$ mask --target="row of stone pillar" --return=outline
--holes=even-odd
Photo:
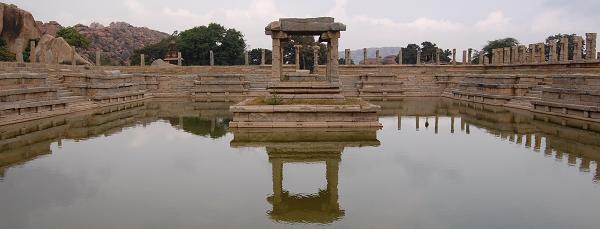
[[[515,64],[531,64],[554,63],[566,63],[570,61],[576,62],[587,61],[596,61],[600,56],[596,51],[596,47],[597,33],[586,33],[586,38],[585,40],[580,36],[574,36],[572,44],[574,49],[572,58],[569,58],[569,38],[564,37],[559,40],[556,39],[548,41],[548,44],[542,43],[531,44],[527,46],[522,45],[511,47],[493,49],[491,54],[492,56],[491,63],[492,65]],[[546,45],[548,48],[548,59],[546,59]],[[585,60],[583,51],[584,45],[585,42]],[[560,45],[560,53],[557,51]],[[489,61],[484,61],[485,64],[489,63]]]
[[[462,64],[469,64],[472,59],[472,49],[468,49],[463,51],[463,55]],[[351,53],[350,49],[345,49],[345,65],[349,65],[352,64]],[[435,64],[441,64],[440,57],[442,54],[443,50],[438,48],[435,55]],[[404,48],[400,48],[398,55],[397,53],[398,60],[398,64],[403,65],[403,54]],[[363,47],[363,64],[368,65],[368,60],[367,49]],[[455,65],[457,64],[456,57],[456,49],[452,49],[452,64]],[[421,51],[417,50],[416,60],[416,64],[419,65],[421,64]],[[376,50],[376,59],[377,63],[380,63],[382,59],[379,50]]]

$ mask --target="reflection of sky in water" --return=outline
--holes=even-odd
[[[289,228],[593,228],[597,228],[597,208],[600,204],[600,185],[593,182],[599,155],[569,158],[585,150],[592,151],[600,147],[583,140],[578,143],[560,136],[573,131],[558,124],[535,124],[544,131],[539,150],[535,149],[535,132],[528,148],[524,134],[521,141],[510,141],[500,129],[514,129],[513,136],[523,127],[531,128],[533,121],[518,125],[502,122],[496,130],[485,126],[486,122],[467,116],[470,134],[461,129],[461,117],[454,118],[454,134],[450,133],[450,117],[440,114],[436,135],[433,115],[428,117],[429,127],[425,128],[425,116],[421,117],[417,132],[415,116],[403,116],[399,131],[397,115],[380,118],[385,127],[376,133],[380,146],[344,147],[338,174],[339,205],[344,211],[343,217],[330,224],[292,224],[272,221],[266,214],[274,207],[266,199],[273,194],[272,168],[265,147],[229,147],[235,135],[219,124],[227,121],[208,121],[167,119],[129,127],[108,136],[99,136],[77,142],[63,139],[60,148],[55,141],[50,147],[52,152],[7,168],[0,184],[0,228]],[[320,162],[300,163],[283,165],[283,190],[291,194],[314,195],[327,187],[325,163]],[[574,136],[593,136],[594,132],[577,130]],[[563,148],[545,152],[548,143]],[[562,149],[575,152],[559,154]],[[579,169],[588,162],[590,167]]]

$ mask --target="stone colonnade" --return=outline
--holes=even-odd
[[[492,50],[492,64],[495,65],[522,64],[538,64],[580,62],[598,61],[599,56],[596,50],[597,34],[595,33],[586,33],[585,39],[580,36],[574,36],[571,43],[568,37],[564,37],[560,39],[556,39],[550,40],[546,43],[541,43],[531,44],[527,47],[522,45],[506,48],[498,48]],[[568,51],[570,44],[573,48],[572,57]],[[585,52],[583,51],[585,47]]]

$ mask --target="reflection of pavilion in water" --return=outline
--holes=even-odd
[[[233,132],[234,138],[230,145],[234,147],[265,147],[272,167],[273,194],[266,199],[273,207],[268,213],[272,220],[291,223],[308,223],[327,224],[332,223],[342,218],[346,212],[339,206],[338,179],[339,165],[341,161],[341,155],[345,147],[377,146],[380,144],[376,137],[376,129],[357,129],[351,130],[315,129],[311,130],[303,129],[238,129]],[[326,176],[327,184],[326,189],[310,195],[292,194],[288,191],[283,189],[283,169],[285,163],[312,163],[315,162],[326,162]]]
[[[411,116],[415,117],[415,123],[416,129],[423,128],[420,123],[425,119],[431,120],[435,133],[439,132],[439,117],[449,117],[450,127],[449,133],[455,133],[455,119],[460,118],[460,130],[470,135],[470,125],[485,129],[489,133],[501,139],[531,148],[536,152],[543,152],[546,157],[553,157],[557,160],[563,160],[566,156],[568,165],[576,166],[579,159],[579,170],[583,172],[589,172],[592,161],[597,165],[593,181],[600,182],[600,124],[519,110],[495,106],[441,99],[420,99],[416,100],[406,100],[401,103],[381,103],[383,116],[398,116],[398,129],[402,128],[402,117]]]
[[[193,103],[189,102],[181,103],[169,101],[142,101],[97,109],[92,111],[54,117],[17,124],[4,126],[0,130],[0,177],[4,176],[7,168],[20,164],[51,153],[50,145],[56,141],[60,147],[64,139],[70,139],[78,141],[103,136],[107,136],[121,132],[125,128],[137,125],[145,125],[160,120],[166,120],[176,128],[198,135],[216,138],[224,136],[226,131],[227,123],[231,116],[226,108],[227,104],[215,103],[208,104],[204,103]]]

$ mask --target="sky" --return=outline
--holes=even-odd
[[[351,48],[405,46],[411,43],[419,43],[426,40],[436,43],[440,48],[464,50],[468,48],[481,49],[486,41],[507,37],[513,37],[525,44],[541,42],[548,36],[559,33],[573,33],[600,32],[600,13],[594,12],[600,10],[600,0],[455,0],[451,1],[415,0],[302,0],[293,1],[271,0],[100,0],[12,0],[7,3],[12,3],[32,13],[36,20],[47,22],[53,20],[64,26],[97,22],[106,25],[114,21],[124,21],[136,26],[142,26],[168,33],[185,30],[193,27],[215,22],[230,28],[236,28],[242,32],[250,48],[271,48],[271,39],[264,34],[264,27],[270,22],[283,17],[307,17],[330,16],[347,25],[347,31],[341,33],[340,50]]]

